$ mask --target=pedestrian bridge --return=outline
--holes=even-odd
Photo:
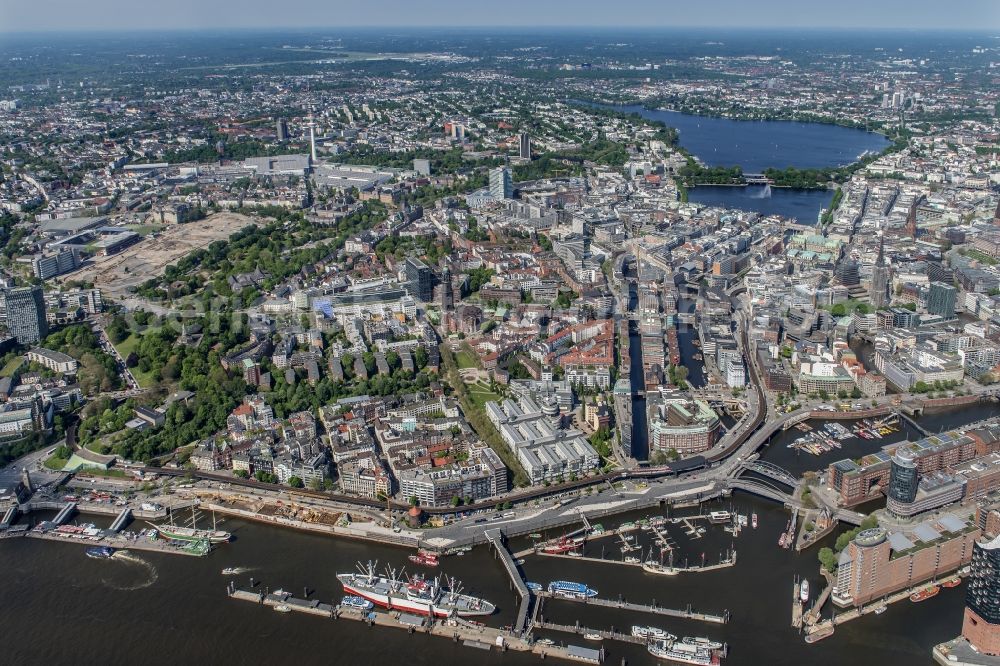
[[[485,531],[485,536],[494,549],[496,555],[501,561],[511,579],[512,585],[520,597],[520,602],[516,621],[513,626],[513,631],[519,635],[527,629],[528,613],[532,596],[523,579],[520,571],[507,545],[505,536],[499,528],[494,528]]]
[[[798,479],[790,473],[774,464],[768,462],[757,460],[748,460],[741,463],[741,468],[747,471],[751,471],[764,476],[793,488],[798,484]]]
[[[790,504],[794,501],[791,495],[769,484],[763,480],[739,478],[736,478],[726,481],[730,489],[741,490],[784,504]]]

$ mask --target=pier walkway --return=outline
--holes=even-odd
[[[227,595],[231,598],[271,607],[286,606],[288,611],[331,618],[335,620],[360,621],[370,626],[402,629],[411,634],[422,634],[441,637],[466,646],[486,650],[531,652],[544,659],[550,657],[573,661],[586,661],[598,664],[603,658],[592,660],[580,656],[581,648],[571,646],[545,645],[525,639],[505,630],[471,623],[459,618],[438,619],[426,618],[393,611],[376,610],[365,612],[325,603],[294,598],[287,592],[279,591],[269,594],[253,590],[238,589],[231,583],[227,588]]]
[[[645,645],[647,641],[646,639],[610,630],[595,629],[576,625],[565,625],[541,621],[536,620],[533,624],[536,628],[580,635],[591,633],[600,635],[602,639],[614,640],[641,645]]]
[[[120,512],[111,525],[109,529],[114,532],[119,532],[132,520],[132,512],[130,508],[126,507]]]
[[[236,589],[235,583],[230,583],[228,590],[229,596],[239,599],[251,601],[271,607],[285,606],[291,611],[333,618],[335,609],[333,605],[313,600],[295,598],[290,593],[280,590],[271,593],[257,592],[248,590]]]
[[[70,502],[65,505],[53,519],[52,522],[57,525],[61,525],[66,523],[77,509],[77,503],[73,502]]]
[[[0,530],[8,530],[12,524],[13,525],[19,513],[19,509],[17,505],[13,505],[8,508],[3,517],[2,521],[0,521]]]
[[[655,605],[655,599],[652,605],[637,604],[625,601],[595,598],[577,598],[554,595],[546,591],[537,592],[538,597],[557,599],[585,604],[667,616],[685,619],[697,620],[717,624],[724,624],[728,622],[730,615],[728,610],[721,615],[698,612],[694,611],[690,606],[685,610],[680,610],[665,608]]]
[[[628,562],[616,559],[585,556],[573,556],[564,554],[527,551],[527,555],[534,554],[546,557],[570,559],[570,560],[596,563],[600,563],[642,568],[642,562]],[[736,554],[735,550],[730,557],[722,560],[718,563],[704,566],[692,565],[685,567],[671,567],[676,573],[692,573],[707,572],[735,566],[736,562]]]
[[[519,569],[507,545],[502,531],[498,528],[486,530],[485,535],[488,541],[492,545],[497,557],[501,560],[514,586],[520,597],[520,603],[516,620],[513,626],[513,631],[518,634],[523,633],[527,628],[529,610],[531,603],[531,592],[527,587]]]

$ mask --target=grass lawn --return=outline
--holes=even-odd
[[[478,359],[470,352],[466,349],[462,349],[457,352],[455,356],[459,369],[474,368],[479,367]]]
[[[153,232],[159,231],[166,227],[162,225],[126,225],[126,228],[143,236],[147,235]]]
[[[68,461],[68,458],[60,458],[54,455],[45,460],[43,464],[46,468],[58,471],[62,469]]]
[[[131,333],[124,341],[115,345],[118,352],[124,361],[137,347],[140,341],[140,336],[135,333]],[[154,379],[151,372],[142,372],[138,367],[130,368],[133,375],[141,388],[151,388],[157,383]]]
[[[494,392],[490,391],[489,386],[479,382],[469,386],[468,391],[469,396],[477,407],[483,407],[487,401],[498,401],[502,398]]]
[[[0,371],[0,377],[11,377],[15,371],[25,360],[19,356],[11,359]]]
[[[992,266],[998,263],[996,260],[980,251],[974,249],[970,249],[965,251],[965,256],[976,260],[982,263]]]
[[[100,437],[88,443],[83,447],[92,452],[99,454],[106,454],[110,447],[110,442],[105,440],[108,438]]]

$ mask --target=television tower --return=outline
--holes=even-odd
[[[311,159],[314,164],[318,161],[317,158],[315,138],[315,123],[312,109],[310,110],[309,117],[310,147],[311,145]]]

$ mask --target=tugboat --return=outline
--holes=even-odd
[[[415,564],[431,567],[437,567],[440,563],[436,555],[425,553],[417,553],[417,554],[408,556],[408,559]]]
[[[917,603],[933,597],[939,593],[940,589],[938,586],[934,585],[912,593],[909,598],[910,598],[911,602]]]
[[[86,550],[87,557],[98,559],[110,559],[114,554],[116,549],[109,547],[91,547]]]

